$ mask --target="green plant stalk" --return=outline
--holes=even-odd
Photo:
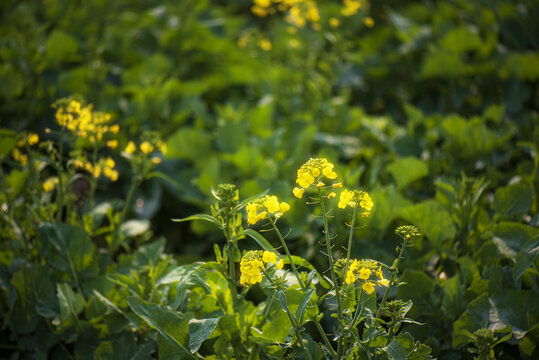
[[[402,258],[404,250],[407,245],[407,239],[404,239],[404,241],[399,253],[399,255],[397,259],[393,265],[390,269],[391,271],[391,275],[390,280],[383,297],[381,302],[377,310],[377,311],[374,322],[378,321],[380,316],[381,308],[384,306],[387,299],[389,293],[395,282],[397,274],[398,274],[398,266]]]
[[[357,209],[355,206],[354,208],[348,242],[346,262],[345,265],[345,269],[343,274],[343,278],[342,285],[344,288],[345,284],[346,278],[349,268],[349,262],[350,262],[352,242],[353,238],[355,221],[357,213]],[[346,352],[347,345],[345,341],[342,346],[343,346],[343,353],[347,353]],[[342,319],[343,315],[342,313],[343,309],[341,307],[341,311],[340,318]],[[341,343],[344,339],[344,333],[343,336],[339,342]],[[352,322],[352,327],[354,323],[355,322]]]
[[[232,282],[230,288],[232,295],[233,303],[233,307],[235,310],[237,306],[238,296],[237,288],[236,271],[234,257],[234,252],[235,240],[230,234],[230,217],[228,211],[224,213],[226,214],[225,223],[224,233],[227,241],[228,262],[228,275]]]
[[[330,241],[327,214],[325,205],[322,194],[320,188],[318,188],[318,192],[322,210],[324,225],[324,230],[326,246],[330,270],[331,275],[334,286],[337,302],[337,311],[339,324],[342,328],[342,300],[340,294],[340,290],[338,285],[336,276],[335,272]],[[339,340],[338,344],[337,355],[338,360],[342,355],[342,350],[341,341]]]
[[[306,290],[306,287],[302,281],[300,276],[294,263],[292,259],[291,254],[282,235],[278,229],[275,222],[271,217],[272,216],[268,216],[268,218],[273,228],[277,234],[280,241],[283,247],[288,258],[294,274],[303,292],[304,291]]]
[[[307,349],[306,349],[301,335],[299,331],[300,326],[295,318],[291,313],[289,308],[288,308],[287,304],[281,304],[286,306],[286,309],[283,309],[286,313],[294,329],[294,332],[296,339],[300,346],[302,348],[306,355],[308,360],[312,360],[312,358],[310,354]],[[271,278],[267,273],[264,268],[263,266],[261,269],[263,273],[270,282],[275,288],[277,287]]]
[[[94,198],[97,185],[97,178],[92,174],[91,173],[90,190],[88,205],[89,209],[93,208],[94,204]],[[92,156],[92,163],[94,167],[95,167],[97,160],[97,152],[98,150],[97,143],[94,142],[94,146]]]
[[[57,168],[58,174],[58,193],[56,215],[56,221],[60,223],[62,219],[63,199],[64,195],[63,182],[63,148],[65,129],[63,126],[60,135],[59,147],[58,158]]]
[[[304,285],[292,259],[290,252],[283,237],[272,218],[268,216],[268,218],[272,224],[273,228],[277,234],[284,249],[286,253],[296,278],[302,290],[305,291],[306,289],[305,285]],[[326,346],[333,356],[337,356],[319,321],[317,318],[313,319],[321,337],[326,345]]]
[[[30,255],[31,253],[28,241],[26,237],[25,231],[21,229],[21,227],[15,215],[14,211],[15,209],[5,181],[6,177],[1,166],[0,167],[0,177],[4,195],[5,194],[8,207],[8,212],[9,216],[12,220],[15,226],[19,229],[20,237],[17,237],[17,240],[21,243],[21,247]]]

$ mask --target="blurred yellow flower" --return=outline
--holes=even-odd
[[[332,17],[329,20],[329,24],[332,28],[336,28],[340,26],[341,25],[341,21],[338,18]]]
[[[147,154],[151,153],[154,149],[153,145],[149,142],[148,141],[144,141],[140,146],[140,150],[144,153]]]
[[[27,141],[30,146],[37,144],[39,141],[39,136],[37,134],[33,133],[28,136],[28,140]]]
[[[369,28],[373,27],[375,24],[374,19],[371,17],[366,17],[364,20],[364,25]]]
[[[128,154],[132,154],[136,151],[136,147],[134,143],[135,142],[130,141],[127,145],[124,151]]]

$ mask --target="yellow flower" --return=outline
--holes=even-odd
[[[115,149],[117,147],[118,143],[118,141],[116,140],[109,140],[108,142],[107,140],[106,146],[112,149]]]
[[[277,197],[275,196],[271,196],[270,198],[265,201],[264,201],[263,205],[267,208],[268,212],[273,213],[278,212],[280,209],[279,203]]]
[[[277,260],[276,255],[275,253],[268,251],[264,251],[263,254],[262,259],[264,263],[276,263]]]
[[[333,170],[334,165],[330,163],[324,158],[312,158],[304,164],[298,169],[297,174],[297,178],[296,182],[304,189],[309,188],[312,184],[316,183],[316,186],[319,187],[326,186],[322,180],[322,176],[323,176],[329,179],[334,179],[338,176]],[[300,192],[299,190],[295,191],[299,194]]]
[[[364,280],[368,280],[370,276],[371,272],[371,270],[370,269],[362,268],[364,269],[360,269],[359,274],[359,278]]]
[[[355,190],[351,191],[344,189],[341,193],[339,202],[338,207],[343,209],[347,207],[356,208],[359,206],[365,210],[362,214],[363,217],[368,216],[373,206],[373,202],[368,193],[361,191]]]
[[[338,182],[340,183],[336,183],[331,186],[334,188],[340,188],[342,187],[342,183]]]
[[[258,43],[261,49],[265,50],[263,51],[268,51],[272,49],[272,45],[270,41],[267,39],[260,39]]]
[[[319,188],[325,186],[325,184],[323,182],[319,181],[316,186],[317,187]]]
[[[284,263],[283,259],[281,259],[277,262],[276,267],[277,270],[281,270],[283,268],[284,264]]]
[[[337,18],[333,17],[329,19],[329,24],[332,28],[336,28],[340,26],[341,23],[339,19]]]
[[[297,183],[304,188],[308,188],[314,181],[314,177],[310,174],[305,172],[300,175],[298,173]]]
[[[162,159],[161,161],[161,158],[157,157],[152,157],[151,162],[152,160],[152,163],[156,165],[160,163],[161,163]]]
[[[302,188],[295,187],[293,190],[293,192],[294,196],[298,198],[302,198],[302,197],[304,193],[306,191]]]
[[[100,176],[101,172],[102,169],[100,164],[96,164],[93,168],[93,172],[92,173],[95,178],[98,178]]]
[[[359,205],[367,211],[371,211],[371,210],[373,206],[373,202],[368,193],[364,192],[361,200]]]
[[[128,154],[132,154],[136,151],[136,147],[134,143],[135,142],[130,141],[127,145],[124,151]]]
[[[115,162],[111,157],[107,157],[109,158],[106,158],[105,163],[105,167],[112,168],[114,168],[115,164]]]
[[[383,279],[378,280],[378,284],[382,286],[387,286],[389,285],[389,281],[387,279],[381,278]]]
[[[330,199],[336,197],[336,193],[335,192],[331,192],[326,196]]]
[[[350,269],[347,273],[345,281],[346,281],[346,285],[347,284],[353,283],[356,279],[354,272],[351,270]]]
[[[48,178],[43,184],[43,190],[46,192],[51,192],[55,187],[55,178]],[[57,181],[57,178],[56,179]]]
[[[362,286],[362,288],[366,293],[370,295],[371,294],[374,292],[375,288],[374,289],[374,284],[370,282],[365,282]]]
[[[279,203],[279,202],[276,196],[272,196],[266,195],[247,204],[246,209],[248,220],[248,224],[255,224],[259,221],[267,217],[268,213],[274,215],[277,220],[282,214],[290,209],[290,207],[286,202]]]
[[[67,111],[71,113],[80,113],[81,111],[81,103],[75,100],[71,100],[67,108]]]
[[[262,281],[262,277],[261,270],[264,264],[261,258],[261,251],[248,251],[242,258],[240,262],[240,273],[241,271],[240,280],[240,284],[253,284],[253,285]]]
[[[118,133],[120,128],[119,125],[115,124],[117,125],[112,125],[109,129],[110,132],[114,134],[117,134]]]
[[[143,153],[148,154],[152,152],[154,148],[148,141],[144,141],[140,146],[140,149]]]
[[[27,141],[30,146],[37,144],[39,141],[39,137],[38,135],[34,133],[29,135]]]
[[[364,22],[365,26],[369,28],[373,27],[375,23],[373,18],[371,17],[366,17],[364,20]]]

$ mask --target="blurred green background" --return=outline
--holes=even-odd
[[[4,0],[0,5],[0,127],[38,132],[42,138],[53,138],[43,130],[54,126],[53,101],[64,96],[81,95],[98,110],[109,112],[121,127],[120,148],[147,130],[159,130],[168,143],[167,159],[156,168],[167,177],[148,179],[137,191],[130,217],[151,220],[152,232],[167,239],[167,249],[183,261],[211,257],[213,243],[224,241],[219,233],[204,223],[178,224],[169,220],[209,210],[211,187],[224,182],[238,184],[242,199],[268,189],[283,201],[290,201],[292,209],[280,222],[294,252],[323,267],[326,261],[319,251],[321,220],[309,215],[309,209],[291,196],[298,167],[312,156],[328,157],[346,186],[371,192],[375,204],[373,213],[364,223],[353,256],[390,261],[395,251],[394,226],[409,222],[419,227],[426,238],[409,252],[405,277],[419,286],[413,293],[403,287],[402,296],[413,297],[417,320],[430,323],[416,332],[433,347],[435,355],[451,356],[451,325],[485,289],[476,286],[480,279],[493,281],[502,289],[537,291],[536,256],[526,257],[525,263],[517,263],[521,249],[537,238],[539,177],[538,172],[539,46],[539,1],[365,1],[353,15],[343,16],[344,1],[317,1],[319,21],[307,20],[303,27],[294,25],[281,10],[263,17],[254,14],[252,1],[149,1],[106,0],[80,1],[59,0],[29,1]],[[98,199],[124,198],[130,181],[130,169],[117,158],[121,172],[119,182],[99,188]],[[346,214],[336,213],[336,231],[345,231]],[[336,239],[340,247],[345,236]]]

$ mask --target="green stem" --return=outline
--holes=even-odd
[[[56,214],[56,221],[60,223],[62,219],[63,201],[64,194],[63,177],[63,147],[65,131],[65,127],[62,127],[60,137],[59,145],[58,162],[57,166],[58,178],[58,194]]]
[[[293,271],[298,282],[302,290],[302,291],[306,291],[306,287],[303,283],[299,274],[292,259],[290,252],[282,235],[276,226],[276,224],[271,217],[268,217],[281,242],[281,244],[284,249],[286,253]],[[312,320],[314,321],[319,333],[327,347],[334,357],[337,356],[329,340],[318,319],[316,318]]]
[[[348,242],[346,262],[345,265],[345,269],[343,275],[342,287],[346,286],[345,285],[346,277],[349,269],[349,265],[351,254],[351,250],[354,231],[355,221],[357,213],[357,209],[355,206],[354,208],[350,230]],[[347,344],[344,342],[345,335],[344,337],[345,333],[341,338],[340,342],[343,342],[342,345],[343,349],[343,353],[346,353]],[[342,316],[342,312],[339,317],[342,319],[343,315]],[[341,312],[344,310],[341,307]]]
[[[228,268],[228,273],[231,280],[230,289],[232,293],[233,304],[233,308],[236,309],[238,297],[237,289],[236,268],[234,256],[235,245],[236,239],[230,233],[230,228],[231,226],[230,221],[230,217],[228,211],[226,213],[224,233],[227,241],[228,261],[229,261]]]
[[[273,228],[277,234],[282,246],[284,249],[288,258],[294,274],[303,292],[304,291],[306,290],[306,286],[303,283],[295,265],[292,259],[292,257],[284,239],[282,235],[278,229],[275,222],[271,217],[272,216],[268,216],[268,218]]]
[[[321,205],[323,217],[324,225],[324,229],[325,239],[330,271],[335,291],[337,302],[337,310],[339,325],[342,330],[342,303],[340,291],[337,281],[336,274],[335,275],[334,265],[331,246],[329,232],[328,222],[326,209],[322,194],[320,188],[318,188],[319,197]],[[340,359],[340,356],[342,356],[342,350],[341,341],[339,341],[337,351],[337,359]]]
[[[294,333],[297,341],[305,353],[308,360],[312,360],[312,358],[310,354],[307,349],[306,349],[301,335],[299,330],[300,326],[294,316],[290,311],[286,303],[282,303],[280,304],[286,308],[284,309],[283,309],[289,318],[290,321],[294,329]],[[273,280],[267,273],[263,267],[262,266],[261,270],[266,277],[270,282],[274,288],[278,288],[277,287]]]
[[[395,282],[398,272],[398,267],[403,255],[404,250],[407,244],[407,240],[405,238],[404,241],[399,253],[399,256],[390,269],[391,273],[391,276],[389,282],[388,287],[387,287],[382,300],[378,308],[375,318],[374,322],[378,321],[380,316],[381,308],[384,306],[387,299],[389,293]]]
[[[89,199],[88,204],[89,209],[93,208],[94,204],[94,198],[97,185],[97,178],[93,175],[95,174],[91,174],[90,189]],[[94,146],[92,156],[92,166],[95,168],[97,161],[97,152],[98,148],[97,147],[97,143],[94,142]]]

